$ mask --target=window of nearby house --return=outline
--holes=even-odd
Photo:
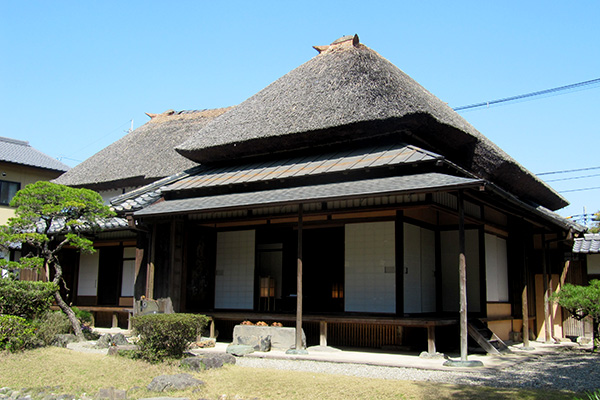
[[[20,183],[18,182],[0,181],[0,205],[8,205],[18,190],[20,190]]]

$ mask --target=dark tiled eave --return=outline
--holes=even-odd
[[[455,190],[460,188],[477,187],[485,183],[484,180],[458,177],[439,173],[424,173],[423,174],[396,176],[384,178],[303,186],[243,193],[224,194],[212,196],[170,200],[157,203],[135,213],[135,217],[184,213],[203,212],[288,204],[343,199],[426,192]]]

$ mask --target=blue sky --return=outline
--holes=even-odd
[[[357,33],[362,42],[382,55],[452,107],[456,107],[600,78],[600,1],[513,1],[377,1],[365,2],[343,1],[262,2],[144,1],[0,1],[0,136],[26,140],[36,148],[73,166],[123,136],[133,120],[134,129],[149,120],[145,113],[236,105],[317,54],[311,46],[328,44],[340,36]],[[595,167],[600,166],[598,155],[600,100],[600,84],[589,89],[461,113],[470,123],[533,173]],[[572,205],[558,212],[565,216],[600,211],[600,189],[562,193]],[[558,191],[600,187],[600,176],[549,183]],[[600,169],[543,177],[549,180],[600,174]]]

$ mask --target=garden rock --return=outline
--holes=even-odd
[[[94,399],[97,400],[123,400],[127,398],[126,391],[124,390],[116,389],[113,387],[107,388],[100,389]]]
[[[75,335],[71,334],[59,334],[57,335],[56,335],[51,344],[53,346],[66,348],[69,343],[75,342],[79,341],[77,337]]]
[[[255,349],[251,346],[245,345],[239,345],[233,344],[228,346],[226,352],[235,356],[242,356],[253,353]]]
[[[112,335],[110,334],[103,334],[98,340],[96,344],[96,347],[99,348],[109,348],[111,345],[112,339]]]
[[[193,357],[187,358],[181,361],[180,366],[186,368],[188,368],[193,371],[201,371],[207,369],[221,368],[225,364],[236,364],[236,358],[230,354],[208,354],[203,356]]]
[[[266,352],[271,351],[271,335],[265,336],[237,336],[237,344],[242,345],[252,346],[255,351]]]
[[[112,336],[111,344],[115,346],[126,345],[130,344],[129,343],[125,336],[121,333],[116,333],[116,334]]]
[[[183,374],[169,375],[162,375],[154,378],[150,384],[147,387],[148,390],[158,392],[174,390],[181,390],[186,389],[190,387],[194,387],[201,386],[205,384],[204,382],[195,378],[189,374],[181,373]]]

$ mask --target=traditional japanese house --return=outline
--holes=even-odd
[[[64,293],[69,302],[83,309],[91,311],[95,314],[97,326],[114,325],[127,326],[127,318],[133,305],[136,269],[143,260],[144,231],[139,231],[128,217],[134,210],[158,200],[160,192],[139,193],[139,187],[152,188],[154,183],[159,189],[162,179],[194,167],[196,163],[178,154],[174,149],[213,118],[224,113],[227,109],[191,111],[168,111],[161,114],[147,114],[151,120],[126,135],[59,177],[53,182],[70,186],[87,188],[99,192],[107,204],[116,197],[117,217],[102,222],[102,231],[93,237],[96,253],[84,254],[74,251],[64,253],[65,281],[70,290]],[[144,290],[145,282],[138,282],[140,292]]]
[[[149,255],[146,270],[139,269],[147,285],[145,294],[153,298],[170,297],[177,311],[205,313],[213,317],[223,339],[229,337],[233,325],[243,320],[293,323],[300,317],[310,343],[379,347],[389,345],[414,344],[435,351],[434,333],[456,333],[460,304],[459,259],[466,260],[466,289],[469,317],[481,319],[504,340],[522,331],[523,317],[534,334],[540,333],[546,321],[543,302],[535,292],[541,285],[536,279],[562,270],[564,252],[569,250],[571,236],[583,229],[551,212],[568,204],[565,199],[500,149],[444,103],[387,60],[351,36],[315,48],[319,54],[237,106],[213,120],[176,148],[179,153],[199,165],[161,187],[161,200],[132,214],[137,224],[148,232]],[[444,345],[443,339],[454,335],[438,335],[438,345]]]

